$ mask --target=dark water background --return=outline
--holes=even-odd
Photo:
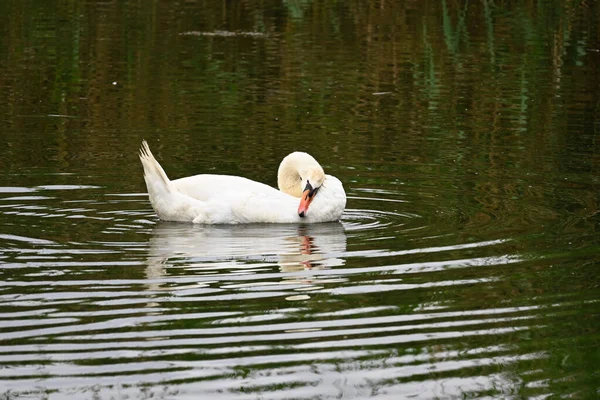
[[[594,1],[205,1],[51,1],[7,0],[0,4],[0,399],[210,398],[245,399],[438,398],[588,399],[600,396],[600,4]],[[205,172],[241,175],[273,185],[279,160],[294,149],[308,151],[344,183],[350,199],[341,223],[306,226],[200,226],[160,223],[149,206],[136,151],[144,137],[172,178]]]

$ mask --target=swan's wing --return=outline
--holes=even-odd
[[[297,214],[298,199],[282,192],[267,185],[244,178],[235,176],[202,174],[171,181],[180,193],[196,201],[201,200],[204,204],[204,212],[193,222],[214,224],[227,223],[286,223],[299,222],[300,219]]]
[[[279,191],[265,184],[241,177],[236,176],[224,175],[202,174],[173,180],[172,183],[180,192],[198,200],[207,201],[243,196],[252,193],[258,193],[268,195],[275,195],[272,193],[279,193]]]

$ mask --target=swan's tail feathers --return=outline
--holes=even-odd
[[[144,140],[139,151],[139,155],[144,171],[144,178],[147,187],[150,203],[157,214],[162,220],[168,213],[170,204],[174,196],[177,196],[178,190],[174,187],[161,166],[152,154],[146,141]]]
[[[144,171],[144,177],[148,192],[150,202],[154,210],[160,219],[168,221],[195,222],[204,223],[206,219],[206,204],[180,191],[169,179],[161,166],[152,154],[146,141],[143,141],[140,150],[139,155]]]
[[[170,181],[168,177],[162,167],[155,158],[152,153],[149,147],[147,142],[143,140],[140,150],[139,155],[141,161],[144,169],[144,176],[148,184],[149,179],[153,181],[160,181],[156,183],[161,183],[165,186],[170,187]],[[150,190],[150,187],[147,188]]]

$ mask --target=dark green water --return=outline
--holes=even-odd
[[[48,399],[217,398],[230,399],[437,398],[588,399],[600,397],[600,7],[595,1],[307,1],[44,1],[12,0],[0,2],[0,399]],[[204,172],[243,175],[275,186],[278,162],[291,150],[307,151],[344,182],[349,199],[342,223],[305,226],[199,226],[159,223],[147,201],[137,149],[145,137],[172,178]]]

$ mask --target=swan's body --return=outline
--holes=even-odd
[[[159,218],[166,221],[190,222],[205,224],[276,223],[311,223],[335,221],[340,219],[346,204],[346,196],[341,182],[335,177],[324,174],[322,167],[307,153],[295,152],[285,157],[280,165],[278,173],[278,184],[281,190],[238,176],[204,174],[187,177],[171,181],[152,154],[145,140],[140,151],[140,157],[144,170],[144,176],[151,204]]]

